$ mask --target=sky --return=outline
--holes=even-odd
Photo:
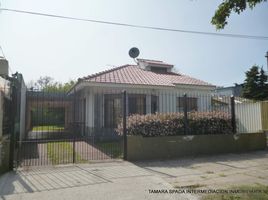
[[[230,86],[236,83],[242,83],[245,78],[245,73],[252,65],[256,64],[267,69],[267,63],[264,56],[268,48],[268,40],[257,40],[220,37],[161,31],[157,31],[108,25],[22,14],[3,11],[0,14],[0,44],[9,63],[13,73],[17,71],[23,74],[26,83],[37,79],[41,76],[48,76],[53,77],[55,81],[64,82],[125,64],[134,64],[133,60],[128,56],[128,50],[134,46],[139,48],[140,54],[139,58],[161,60],[174,65],[177,71],[208,82],[218,86]],[[41,0],[1,0],[1,7],[60,15],[142,25],[199,31],[268,36],[268,3],[259,4],[252,10],[247,10],[240,15],[232,14],[228,20],[228,24],[224,30],[216,31],[215,27],[210,23],[212,17],[221,0],[137,0],[133,1],[127,0]]]

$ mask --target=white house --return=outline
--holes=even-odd
[[[137,65],[125,65],[98,73],[79,79],[77,84],[73,87],[70,93],[76,92],[79,97],[77,108],[79,110],[77,120],[85,123],[86,132],[90,133],[98,130],[98,134],[100,133],[107,134],[103,130],[107,130],[115,128],[122,115],[122,91],[126,89],[127,95],[127,114],[146,114],[158,112],[175,112],[182,111],[182,98],[184,93],[187,93],[188,110],[207,110],[211,108],[211,94],[216,87],[206,82],[178,73],[172,72],[173,66],[162,61],[152,60],[138,59]]]

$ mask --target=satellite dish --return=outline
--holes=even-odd
[[[139,52],[140,53],[138,48],[134,47],[129,50],[129,55],[130,57],[135,59],[136,58],[139,56]]]

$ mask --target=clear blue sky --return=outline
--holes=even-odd
[[[0,43],[13,71],[21,72],[27,82],[34,80],[41,76],[48,75],[62,82],[95,73],[108,68],[134,62],[128,56],[128,51],[133,45],[141,50],[140,58],[159,59],[175,65],[178,71],[220,86],[227,86],[242,82],[244,78],[244,72],[254,64],[267,67],[264,55],[268,48],[268,40],[254,40],[206,36],[189,34],[138,29],[51,18],[6,12],[0,12]],[[102,20],[170,28],[215,32],[215,28],[209,22],[221,0],[156,0],[137,0],[133,1],[127,0],[56,0],[22,0],[18,1],[12,0],[1,0],[1,6],[5,8],[20,9],[53,14],[87,18]],[[259,4],[254,10],[248,10],[240,15],[233,14],[229,19],[229,23],[222,33],[229,33],[268,36],[268,3]]]

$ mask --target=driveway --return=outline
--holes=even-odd
[[[255,184],[263,184],[268,185],[268,150],[242,154],[228,154],[216,156],[211,156],[164,161],[140,162],[133,163],[127,162],[111,162],[50,167],[40,168],[31,168],[8,173],[0,177],[0,199],[55,199],[120,199],[199,199],[200,196],[189,194],[172,194],[164,192],[185,187],[189,187],[197,189],[207,189],[212,188],[223,189],[232,185]],[[149,192],[153,190],[158,192],[156,193]]]

